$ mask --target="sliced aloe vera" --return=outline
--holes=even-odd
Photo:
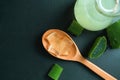
[[[107,28],[107,35],[110,42],[111,47],[114,48],[120,48],[120,19],[119,21],[113,24]]]
[[[92,59],[100,57],[105,51],[107,46],[107,41],[105,36],[101,36],[103,37],[98,37],[95,41],[91,49],[90,50],[89,54],[89,58]]]
[[[60,65],[56,64],[54,64],[52,68],[48,74],[48,76],[54,80],[58,80],[63,70],[63,69]]]
[[[68,30],[70,32],[76,36],[79,36],[82,32],[84,30],[83,27],[81,27],[79,23],[77,21],[73,20],[73,21],[69,27]]]

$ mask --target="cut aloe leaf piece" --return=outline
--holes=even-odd
[[[48,76],[54,80],[58,80],[63,70],[63,69],[60,65],[56,64],[54,64],[52,68],[48,74]]]
[[[120,20],[110,26],[106,29],[107,31],[107,35],[110,42],[111,47],[114,48],[120,48]]]
[[[107,41],[105,36],[101,36],[103,37],[98,37],[93,44],[92,48],[90,50],[89,54],[89,58],[92,59],[100,57],[105,51],[107,46]]]
[[[80,26],[80,25],[77,21],[73,20],[73,21],[69,27],[68,30],[70,32],[76,36],[79,36],[82,32],[84,29],[84,28]]]

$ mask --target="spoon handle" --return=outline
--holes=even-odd
[[[77,61],[83,64],[94,72],[101,77],[106,80],[117,80],[117,79],[103,70],[91,62],[86,59],[82,60]]]

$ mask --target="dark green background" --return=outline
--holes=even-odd
[[[0,80],[52,80],[47,76],[48,72],[53,64],[56,63],[60,65],[64,68],[64,70],[60,78],[60,80],[102,80],[102,79],[84,66],[83,65],[76,62],[65,61],[57,59],[49,55],[42,46],[41,39],[42,34],[47,30],[53,28],[61,29],[67,32],[73,38],[76,43],[84,56],[86,56],[92,43],[97,36],[99,35],[103,35],[103,31],[97,32],[84,31],[82,35],[78,37],[76,37],[70,34],[67,30],[68,27],[72,21],[73,17],[73,8],[76,0],[0,0]],[[102,68],[103,69],[117,78],[120,79],[120,62],[119,64],[120,58],[120,49],[112,49],[108,48],[106,51],[100,58],[92,60],[91,61]]]

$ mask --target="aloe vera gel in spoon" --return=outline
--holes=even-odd
[[[95,31],[101,30],[107,27],[112,24],[114,19],[116,18],[119,19],[118,16],[119,18],[119,0],[77,0],[76,5],[75,3],[74,11],[75,17],[78,23],[84,28],[88,30]]]

